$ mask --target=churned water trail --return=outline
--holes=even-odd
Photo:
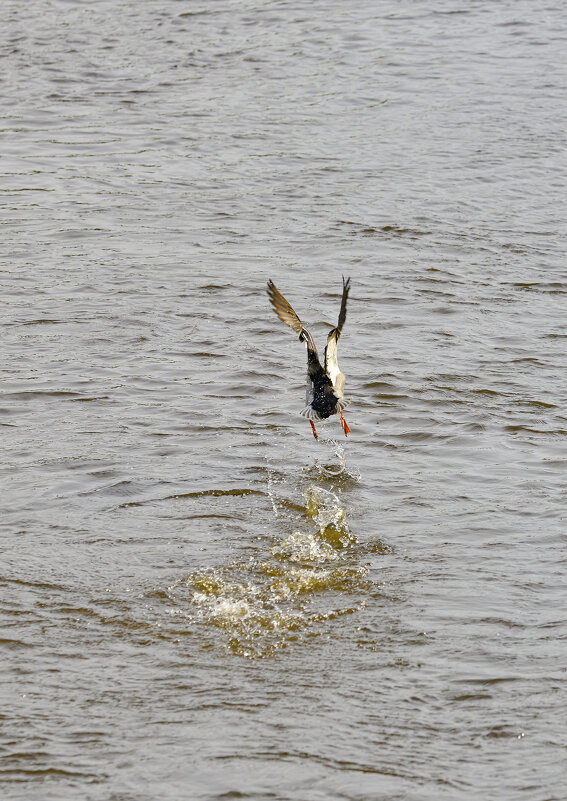
[[[277,527],[281,533],[270,532],[254,557],[224,565],[210,565],[191,574],[167,589],[167,598],[176,605],[176,614],[187,616],[202,633],[204,648],[215,644],[245,657],[264,657],[295,644],[304,644],[313,638],[329,632],[328,623],[337,617],[354,613],[365,606],[365,594],[372,586],[367,565],[357,551],[358,539],[349,529],[345,493],[338,494],[316,483],[308,483],[301,493],[302,501],[298,503],[280,502],[271,472],[267,466],[267,484],[273,515],[267,522],[268,532],[277,519],[284,524]],[[353,477],[347,468],[344,449],[333,441],[335,465],[317,465],[322,477]],[[211,631],[218,631],[216,643],[211,638]]]

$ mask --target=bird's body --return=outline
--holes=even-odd
[[[327,418],[334,414],[340,414],[341,423],[346,436],[350,431],[343,414],[343,410],[351,402],[344,397],[345,376],[339,369],[337,358],[337,346],[346,317],[346,307],[350,285],[350,279],[343,279],[343,291],[338,323],[328,334],[324,358],[324,365],[321,364],[313,338],[288,302],[272,281],[268,282],[268,294],[273,307],[279,318],[299,335],[299,340],[307,343],[307,381],[306,406],[301,413],[310,420],[314,436],[318,438],[315,421]]]

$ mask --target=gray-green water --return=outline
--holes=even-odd
[[[561,4],[513,1],[309,2],[150,0],[143,2],[3,1],[0,13],[2,206],[1,519],[1,796],[12,801],[210,801],[214,799],[394,801],[564,801],[566,784],[566,642],[567,284],[565,241],[567,19]],[[298,412],[304,404],[305,347],[272,314],[264,288],[271,276],[321,342],[339,309],[342,273],[354,282],[340,354],[352,403],[346,414],[353,434],[346,441],[336,417],[321,426],[318,444]]]

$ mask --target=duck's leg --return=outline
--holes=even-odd
[[[315,424],[314,424],[313,420],[308,421],[310,422],[312,429],[314,438],[317,440],[319,439],[318,434],[316,430]]]
[[[350,429],[347,422],[345,418],[344,417],[342,409],[340,412],[341,424],[347,437],[350,432]]]

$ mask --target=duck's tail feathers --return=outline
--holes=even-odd
[[[319,415],[317,411],[313,409],[310,404],[300,411],[300,415],[310,420],[317,421],[321,421],[323,418]],[[335,413],[339,413],[348,407],[351,403],[351,399],[343,397],[337,400],[335,409]]]
[[[300,411],[300,415],[310,420],[316,421],[320,421],[322,419],[316,411],[310,406],[306,406],[305,408]]]

